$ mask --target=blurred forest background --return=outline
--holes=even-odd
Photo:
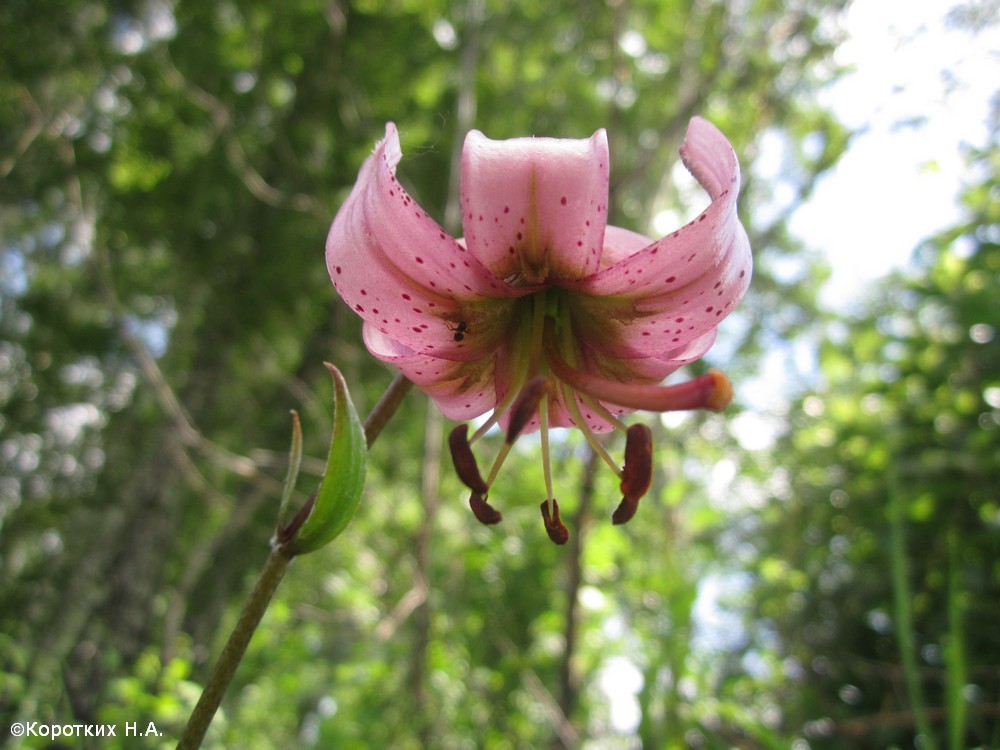
[[[611,222],[646,232],[664,210],[691,218],[708,202],[677,175],[677,150],[690,115],[707,116],[731,138],[745,168],[741,212],[755,249],[755,282],[705,362],[727,371],[738,399],[726,413],[655,420],[659,471],[635,521],[613,529],[608,517],[620,498],[611,473],[597,470],[580,435],[569,434],[554,455],[561,507],[574,536],[563,549],[550,544],[537,517],[542,488],[537,452],[528,440],[503,470],[504,523],[487,529],[474,520],[442,446],[448,426],[415,391],[372,450],[368,487],[354,523],[331,546],[294,562],[205,741],[209,748],[997,748],[1000,740],[1000,156],[993,118],[990,143],[971,150],[961,220],[914,248],[914,262],[840,312],[816,302],[828,270],[821,255],[788,232],[788,218],[850,146],[851,134],[817,95],[843,73],[835,62],[846,0],[284,0],[4,0],[0,12],[0,741],[11,747],[10,722],[157,724],[163,738],[100,740],[101,748],[171,748],[268,552],[295,410],[303,416],[307,453],[299,503],[315,486],[329,439],[332,391],[323,360],[340,366],[363,417],[393,377],[361,345],[359,320],[335,297],[322,253],[329,223],[388,119],[399,124],[403,142],[402,180],[427,210],[454,231],[453,166],[468,127],[499,138],[530,134],[580,138],[606,126],[612,151]],[[740,389],[774,352],[788,353],[787,391],[767,414],[741,400]],[[766,136],[783,144],[782,197],[757,168]],[[950,20],[970,33],[995,20],[996,1],[957,6]],[[737,440],[740,422],[777,425],[775,440]],[[872,169],[890,199],[895,178]],[[796,350],[810,351],[812,365],[796,370]]]

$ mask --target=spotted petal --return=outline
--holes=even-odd
[[[459,421],[475,418],[492,409],[497,404],[497,395],[494,380],[494,357],[490,356],[466,362],[449,360],[415,351],[367,323],[363,327],[364,344],[375,357],[396,367],[411,381],[432,398],[447,417]]]
[[[455,359],[475,359],[494,349],[510,307],[504,303],[515,292],[496,278],[460,243],[446,233],[401,187],[394,173],[402,154],[395,125],[388,123],[385,136],[362,167],[356,185],[335,218],[326,243],[327,268],[340,296],[370,325],[412,351]],[[477,335],[455,338],[455,326],[464,321]]]
[[[461,185],[464,237],[470,251],[497,277],[518,286],[535,286],[588,276],[599,268],[606,220],[609,166],[607,136],[601,129],[588,140],[566,140],[546,138],[522,138],[494,142],[477,131],[469,132],[463,153]]]
[[[680,156],[713,200],[701,215],[676,232],[625,257],[597,273],[571,285],[583,294],[572,297],[573,317],[588,344],[608,355],[633,358],[678,351],[716,327],[741,299],[749,283],[752,263],[749,242],[735,210],[740,183],[739,166],[729,141],[713,125],[700,118],[692,118]]]

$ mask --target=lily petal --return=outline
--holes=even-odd
[[[633,231],[608,224],[605,231],[604,244],[601,262],[601,271],[641,251],[653,243],[652,239]]]
[[[707,353],[716,340],[717,330],[713,328],[698,338],[680,347],[646,357],[624,358],[608,355],[592,347],[584,346],[581,353],[584,369],[597,374],[606,379],[622,382],[633,380],[639,382],[658,383],[685,365],[698,360]]]
[[[533,286],[589,276],[600,267],[607,212],[609,161],[606,132],[600,129],[588,140],[568,140],[545,138],[521,138],[503,141],[491,140],[478,131],[469,132],[463,150],[461,184],[464,234],[469,250],[497,277],[515,286]]]
[[[516,293],[492,275],[463,245],[450,236],[417,205],[396,180],[395,169],[402,156],[395,125],[387,123],[385,136],[363,165],[354,188],[335,218],[326,242],[326,265],[339,295],[368,323],[412,350],[450,358],[471,358],[482,355],[483,348],[470,352],[476,342],[487,349],[492,344],[485,327],[480,335],[455,341],[454,324],[477,317],[476,310]]]
[[[574,299],[574,317],[588,333],[588,343],[613,356],[638,357],[679,348],[705,334],[736,306],[749,285],[752,263],[749,241],[735,210],[740,183],[739,166],[729,141],[713,125],[700,118],[692,118],[681,154],[684,162],[714,200],[701,215],[681,229],[571,286],[583,293]]]
[[[494,357],[488,357],[466,362],[453,361],[415,351],[366,322],[363,327],[363,340],[370,353],[377,358],[398,368],[403,375],[431,397],[448,418],[457,421],[473,419],[492,409],[498,403],[494,376]]]

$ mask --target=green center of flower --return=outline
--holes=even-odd
[[[541,454],[546,496],[540,507],[547,534],[558,545],[569,540],[569,532],[561,520],[553,488],[549,445],[550,409],[555,403],[565,409],[595,452],[619,478],[623,498],[611,519],[617,525],[631,520],[651,483],[653,467],[652,433],[647,426],[638,423],[629,427],[617,415],[631,409],[662,411],[698,409],[721,410],[732,400],[732,387],[723,373],[713,370],[689,382],[667,387],[645,383],[612,381],[582,368],[583,354],[579,348],[564,290],[552,287],[525,298],[513,325],[518,327],[514,352],[513,383],[488,420],[469,437],[467,424],[456,426],[448,440],[457,475],[471,491],[470,506],[479,521],[493,525],[502,519],[501,513],[488,503],[488,495],[517,437],[537,418],[541,442]],[[471,447],[505,416],[507,423],[505,439],[486,478],[482,478]],[[592,414],[626,436],[625,463],[620,467],[590,426],[581,409],[581,403]]]

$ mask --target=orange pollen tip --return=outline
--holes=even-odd
[[[734,392],[732,384],[728,377],[722,372],[711,368],[704,377],[710,380],[710,389],[707,395],[705,403],[705,408],[716,412],[721,411],[727,407],[732,401],[734,397]]]

